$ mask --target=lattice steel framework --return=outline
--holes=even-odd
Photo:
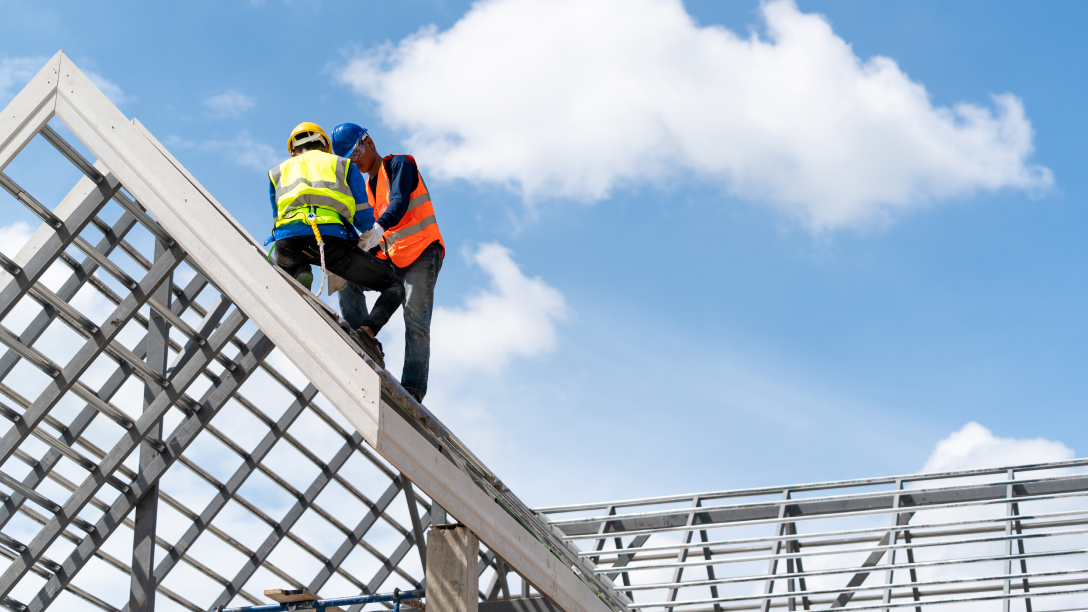
[[[839,608],[862,610],[930,609],[1073,610],[1088,598],[1088,460],[1011,468],[800,485],[528,510],[440,421],[359,350],[329,309],[263,261],[265,253],[143,127],[126,119],[59,53],[28,86],[58,92],[42,98],[21,94],[0,115],[0,185],[5,211],[26,208],[42,223],[17,252],[0,253],[0,491],[0,605],[12,610],[40,612],[54,603],[119,612],[149,612],[157,605],[200,612],[222,604],[262,603],[255,593],[267,587],[287,586],[340,595],[424,584],[424,530],[450,513],[480,535],[481,598],[519,610],[555,609],[537,598],[543,593],[570,612],[619,610],[712,611]],[[67,174],[75,184],[55,207],[45,205],[21,181],[41,178],[13,161],[25,148],[37,160],[53,155],[48,175],[54,182]],[[200,242],[176,216],[190,208],[215,221],[196,229],[216,232],[215,240]],[[223,265],[240,262],[262,269],[226,284]],[[66,128],[103,159],[93,163],[61,134]],[[128,146],[161,159],[139,171]],[[306,320],[305,334],[279,324],[286,317]]]
[[[425,561],[424,531],[434,522],[447,522],[436,497],[494,548],[482,549],[479,570],[494,583],[480,597],[510,596],[510,558],[529,579],[519,579],[522,595],[536,593],[530,582],[574,611],[621,609],[627,601],[591,574],[593,570],[512,495],[445,427],[356,346],[333,312],[280,273],[255,272],[231,286],[204,268],[234,256],[271,271],[259,246],[138,122],[129,122],[59,53],[0,116],[0,186],[11,197],[0,210],[29,209],[42,224],[17,253],[0,254],[0,412],[5,424],[0,441],[0,555],[9,561],[0,574],[0,604],[12,610],[38,612],[55,603],[129,612],[178,607],[197,612],[225,604],[265,603],[255,593],[282,585],[338,595],[422,586]],[[24,187],[18,169],[37,181],[46,162],[50,177],[72,176],[74,186],[56,206],[47,206]],[[176,216],[167,224],[138,193],[149,194],[160,213],[213,215],[211,249],[252,249],[246,253],[208,253],[209,244],[195,239]],[[276,325],[290,316],[303,319],[307,332]],[[35,160],[31,166],[10,163],[25,149]],[[157,160],[141,160],[124,146],[156,154]],[[106,157],[92,164],[77,146]],[[291,316],[268,311],[282,305]],[[70,127],[77,140],[61,137]]]
[[[595,572],[611,580],[631,598],[631,610],[703,611],[848,609],[853,610],[1086,610],[1088,591],[1088,459],[1048,464],[765,488],[544,508],[538,510],[567,540],[583,547],[579,555],[596,563]]]
[[[247,316],[184,262],[185,253],[163,233],[112,176],[95,169],[47,125],[40,134],[86,173],[65,202],[75,205],[63,220],[2,172],[0,185],[42,219],[43,227],[19,257],[0,260],[9,274],[36,278],[44,267],[65,280],[54,290],[39,281],[23,292],[10,282],[0,298],[0,313],[8,317],[19,305],[32,312],[0,327],[0,342],[8,349],[0,359],[0,412],[9,424],[0,443],[3,460],[0,481],[8,491],[0,509],[0,553],[12,561],[0,579],[7,606],[24,609],[10,594],[20,586],[46,581],[25,607],[40,611],[65,590],[109,611],[119,607],[72,583],[72,578],[94,559],[132,575],[133,603],[145,606],[151,572],[161,594],[195,612],[240,598],[253,603],[265,603],[244,587],[261,567],[285,584],[318,592],[336,574],[358,591],[373,592],[397,574],[400,585],[420,586],[420,565],[402,567],[431,519],[431,501],[414,493],[411,484],[362,443],[362,436],[322,406],[315,385],[296,386],[267,360],[275,347],[259,329],[246,329]],[[212,487],[214,494],[206,504],[192,506],[157,488],[159,481],[177,469],[189,471]],[[167,588],[169,574],[182,563],[223,587],[213,602],[193,602],[179,587]],[[272,551],[289,541],[322,568],[305,583],[269,560]],[[249,512],[255,530],[268,532],[257,547],[245,545],[254,538],[218,527],[215,518],[232,503]],[[296,501],[285,511],[242,495],[241,488],[257,473]],[[287,453],[310,463],[319,475],[307,486],[298,486],[270,466],[271,455]],[[305,516],[341,533],[342,544],[323,552],[292,530]],[[187,528],[175,542],[158,537],[151,493],[186,520]],[[214,538],[237,554],[237,568],[192,555],[200,539]],[[122,525],[134,533],[133,566],[100,548]],[[364,538],[381,521],[402,538],[391,552],[383,553]],[[343,566],[346,557],[362,549],[380,566],[370,575],[357,576]],[[367,512],[346,512],[318,500],[329,483]],[[232,461],[213,454],[185,452],[200,435],[209,436],[237,457]],[[382,478],[363,483],[344,474],[351,459],[366,461]],[[245,432],[246,442],[235,441],[240,415],[220,415],[228,405],[246,413],[263,435]],[[104,318],[91,318],[72,304],[81,291],[84,302],[106,301],[112,308]],[[143,407],[114,401],[119,392],[134,381],[143,387]],[[388,512],[396,499],[406,506],[410,522],[407,526]],[[267,385],[282,387],[282,401],[272,401]],[[337,442],[336,452],[321,452],[317,443]],[[152,569],[151,545],[162,548]],[[33,532],[33,538],[23,542],[12,534]],[[309,420],[309,428],[296,434],[296,423]],[[140,446],[139,461],[123,461]],[[258,487],[253,491],[262,497],[275,494]],[[315,422],[329,430],[314,435]],[[164,418],[175,427],[163,429]]]

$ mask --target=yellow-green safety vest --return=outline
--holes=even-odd
[[[347,177],[350,161],[332,154],[312,150],[287,160],[267,173],[274,188],[277,207],[277,215],[274,228],[297,221],[309,223],[308,216],[311,212],[315,215],[317,224],[351,224],[356,208],[356,202],[347,183]]]

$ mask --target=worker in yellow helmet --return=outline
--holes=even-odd
[[[292,130],[287,145],[291,157],[268,172],[269,190],[274,220],[273,234],[269,241],[275,241],[274,252],[277,265],[309,289],[313,279],[311,264],[322,264],[322,249],[325,269],[353,283],[380,293],[374,307],[355,330],[362,347],[384,367],[384,357],[381,346],[375,337],[404,300],[405,288],[392,267],[358,247],[359,234],[357,228],[371,229],[374,221],[372,209],[368,203],[365,178],[350,160],[331,154],[330,139],[320,126],[305,121]]]

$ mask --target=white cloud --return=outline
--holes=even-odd
[[[92,71],[85,71],[85,74],[100,91],[116,105],[122,105],[130,99],[118,85],[109,80],[97,73]]]
[[[498,244],[488,243],[463,254],[488,276],[488,287],[477,290],[456,306],[436,306],[432,318],[430,375],[425,403],[458,432],[479,457],[508,457],[518,453],[509,447],[508,422],[503,417],[514,405],[509,400],[510,389],[518,385],[505,376],[518,358],[541,358],[555,351],[558,341],[558,326],[571,315],[562,293],[542,279],[524,273],[510,250]],[[384,347],[386,364],[394,375],[400,376],[404,357],[405,329],[402,315],[398,311],[378,335]],[[440,274],[437,291],[439,304],[446,289]],[[368,305],[373,306],[374,293],[367,293]],[[480,385],[483,376],[490,382]]]
[[[0,251],[14,259],[17,252],[25,245],[32,235],[32,231],[30,227],[27,223],[20,221],[16,221],[10,225],[0,226]]]
[[[1044,439],[999,438],[989,429],[976,422],[970,422],[938,443],[922,469],[921,473],[968,470],[1054,462],[1074,459],[1074,451],[1059,441]],[[917,511],[910,524],[929,525],[967,521],[983,521],[980,527],[1001,530],[1004,526],[1002,519],[1010,509],[1007,504],[984,503]],[[1088,537],[1074,530],[1064,534],[1062,529],[1040,529],[1042,525],[1038,520],[1029,522],[1025,530],[1036,538],[1026,543],[1030,552],[1037,553],[1088,548]],[[976,543],[935,547],[915,550],[916,560],[925,562],[1002,555],[1004,544],[981,536]],[[996,573],[996,564],[955,563],[919,568],[916,576],[920,582],[975,578]],[[1057,514],[1083,510],[1083,498],[1075,497],[1020,499],[1017,512],[1039,519],[1053,513]],[[1000,473],[947,480],[918,481],[909,485],[910,489],[1003,482],[1008,476]],[[1027,563],[1030,572],[1062,571],[1070,568],[1068,558],[1059,556],[1032,558]],[[1075,473],[1069,467],[1016,473],[1016,481],[1066,477]],[[1081,603],[1073,596],[1049,596],[1043,600],[1052,609],[1065,609]],[[992,610],[994,602],[958,603],[956,609],[970,612]],[[909,587],[908,574],[896,572],[896,583]],[[964,536],[963,541],[971,542],[976,538]],[[1043,531],[1052,534],[1042,538]]]
[[[489,276],[489,286],[465,299],[462,306],[454,307],[437,306],[432,316],[431,335],[431,390],[456,386],[467,377],[479,374],[497,374],[515,358],[541,356],[554,350],[557,340],[557,324],[569,317],[569,311],[562,293],[538,277],[525,276],[510,250],[498,244],[488,242],[466,256]],[[404,328],[402,318],[398,312],[383,331],[382,340],[387,354],[386,361],[396,375],[403,360]]]
[[[6,105],[9,100],[39,71],[48,59],[42,57],[32,57],[20,58],[2,57],[0,61],[0,106]]]
[[[791,0],[772,0],[761,7],[767,35],[742,37],[719,26],[698,26],[679,0],[481,0],[448,31],[429,26],[393,45],[382,46],[350,59],[339,78],[359,94],[374,100],[383,122],[407,133],[407,146],[439,176],[508,185],[530,201],[556,196],[597,201],[625,184],[663,180],[669,169],[717,183],[739,197],[771,204],[815,230],[861,225],[942,199],[1006,187],[1036,193],[1054,183],[1049,169],[1026,163],[1033,150],[1033,132],[1020,99],[1010,93],[992,96],[992,107],[966,103],[935,107],[923,85],[912,80],[888,57],[859,58],[821,15],[801,13]]]
[[[469,258],[490,277],[490,287],[466,299],[464,306],[456,308],[437,307],[433,315],[432,360],[436,367],[450,370],[498,372],[514,357],[530,357],[542,355],[554,349],[556,342],[556,323],[566,318],[568,311],[563,295],[540,278],[526,276],[512,257],[512,253],[501,245],[491,243],[480,246]]]
[[[248,132],[242,132],[232,140],[226,141],[211,140],[202,142],[201,146],[211,150],[216,150],[243,167],[264,172],[278,165],[287,158],[288,154],[265,143],[256,141]]]
[[[1009,466],[1069,460],[1075,457],[1074,451],[1060,442],[1039,438],[1030,439],[998,438],[987,428],[976,422],[969,422],[960,429],[939,442],[923,467],[921,472],[941,472]]]
[[[218,117],[236,117],[241,115],[253,108],[256,102],[255,99],[236,90],[231,90],[224,93],[206,98],[201,103],[208,108],[211,113]]]

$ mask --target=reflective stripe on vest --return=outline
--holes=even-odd
[[[393,232],[387,232],[385,238],[390,243],[395,244],[403,238],[414,235],[429,226],[437,223],[434,215],[430,215],[417,223]],[[401,227],[399,224],[397,227]]]
[[[356,210],[356,203],[347,182],[349,160],[319,151],[308,151],[284,162],[269,172],[269,177],[275,190],[277,209],[276,227],[296,221],[305,221],[310,212],[314,213],[318,224],[351,222]]]
[[[377,256],[384,259],[389,258],[398,268],[406,267],[416,260],[425,248],[437,240],[444,248],[444,243],[436,221],[430,196],[414,159],[410,156],[403,156],[409,159],[416,168],[417,178],[417,187],[411,194],[405,214],[397,225],[386,230]],[[367,183],[368,199],[373,204],[375,220],[379,218],[389,206],[389,178],[385,166],[394,155],[384,157],[376,187],[376,194]]]

